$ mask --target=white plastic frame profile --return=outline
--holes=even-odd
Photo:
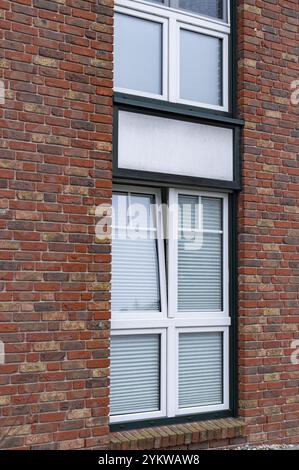
[[[168,100],[168,35],[168,23],[167,19],[150,13],[148,14],[138,10],[133,10],[125,6],[121,6],[115,5],[115,11],[116,13],[125,15],[161,24],[162,26],[162,52],[161,75],[161,79],[162,93],[158,94],[137,90],[130,89],[119,87],[115,87],[115,91],[122,93],[127,93],[147,98],[151,98],[163,100]]]
[[[205,413],[225,410],[229,408],[229,328],[225,327],[220,328],[214,327],[207,328],[191,327],[189,328],[177,328],[175,332],[175,338],[174,340],[176,345],[175,349],[176,353],[176,367],[174,372],[173,370],[174,378],[174,384],[176,393],[168,397],[168,400],[174,400],[174,404],[173,404],[175,412],[174,416],[178,416],[190,414]],[[205,405],[186,408],[179,408],[179,386],[178,382],[179,366],[179,335],[182,333],[201,333],[218,332],[222,333],[222,356],[223,360],[222,381],[222,392],[223,398],[222,403],[218,404]]]
[[[110,335],[114,336],[121,335],[119,336],[132,335],[149,335],[151,334],[160,336],[160,368],[159,372],[160,380],[160,409],[156,411],[136,413],[117,415],[110,416],[110,423],[115,423],[131,421],[135,421],[163,417],[166,415],[166,345],[166,329],[153,328],[151,329],[130,329],[129,327],[125,330],[112,330]]]
[[[223,111],[228,111],[228,66],[229,62],[228,47],[228,35],[217,31],[212,32],[203,28],[189,24],[176,22],[176,48],[179,53],[175,65],[175,70],[172,76],[176,78],[171,85],[175,87],[174,95],[177,103],[203,107]],[[201,102],[180,98],[180,79],[181,75],[180,70],[181,32],[182,30],[189,31],[221,40],[222,65],[220,81],[222,86],[221,87],[222,105],[213,105],[205,102]]]
[[[169,194],[169,205],[175,209],[169,212],[169,228],[170,234],[168,244],[168,316],[179,319],[191,319],[196,321],[196,325],[204,324],[212,325],[213,320],[222,325],[230,325],[229,304],[229,274],[228,251],[228,195],[223,193],[198,191],[182,189],[170,189]],[[178,198],[180,194],[184,195],[196,196],[200,199],[202,197],[216,198],[222,200],[222,251],[223,255],[222,264],[222,274],[223,272],[222,283],[223,309],[220,311],[179,312],[177,307],[178,301],[178,238],[177,234],[178,230]]]
[[[125,323],[130,320],[135,321],[138,323],[142,320],[148,319],[150,315],[151,320],[156,320],[168,317],[167,316],[167,306],[166,283],[165,260],[163,237],[163,226],[160,209],[161,207],[161,192],[159,189],[151,188],[143,188],[136,186],[115,185],[113,188],[113,192],[121,192],[129,194],[133,193],[138,194],[152,195],[155,197],[154,214],[154,220],[156,227],[157,238],[156,241],[157,245],[158,267],[159,284],[160,294],[160,302],[161,308],[160,312],[154,311],[112,311],[112,317],[113,325],[123,325],[122,320],[125,320]]]

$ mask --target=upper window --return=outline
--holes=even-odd
[[[118,0],[116,5],[115,24],[115,91],[168,101],[219,110],[228,111],[228,39],[230,31],[229,24],[225,22],[227,17],[224,13],[226,1],[188,0],[175,0],[144,2],[133,0]]]

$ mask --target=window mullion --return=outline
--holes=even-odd
[[[170,188],[169,193],[169,199],[168,218],[169,216],[168,227],[169,232],[168,235],[168,257],[167,255],[168,263],[168,318],[174,318],[177,311],[177,289],[178,285],[177,274],[177,266],[178,236],[178,194],[176,190]]]
[[[169,55],[168,86],[169,90],[169,101],[173,102],[177,102],[179,94],[179,45],[178,26],[176,18],[172,14],[169,19],[169,39],[168,37],[169,51],[168,53]]]
[[[167,315],[167,292],[165,266],[165,254],[164,245],[163,222],[163,217],[161,203],[161,194],[160,192],[156,194],[155,207],[156,228],[156,232],[158,253],[159,275],[160,284],[160,294],[161,310],[162,314]]]
[[[229,315],[229,270],[228,247],[228,200],[227,195],[223,200],[222,222],[223,226],[222,244],[223,256],[223,261],[222,259],[223,267],[222,279],[223,285],[223,290],[222,294],[223,298],[223,310],[228,317]]]
[[[177,384],[178,362],[177,358],[178,356],[177,331],[174,325],[167,327],[167,417],[174,417],[176,414],[177,406],[178,388]]]

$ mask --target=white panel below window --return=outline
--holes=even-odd
[[[206,178],[233,181],[233,133],[231,129],[178,120],[123,111],[119,111],[118,161],[119,168],[126,169]]]

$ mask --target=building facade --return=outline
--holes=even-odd
[[[299,1],[295,0],[19,0],[0,0],[1,55],[0,60],[0,195],[0,449],[200,449],[238,445],[242,443],[299,443],[299,207],[298,126],[299,102]]]

